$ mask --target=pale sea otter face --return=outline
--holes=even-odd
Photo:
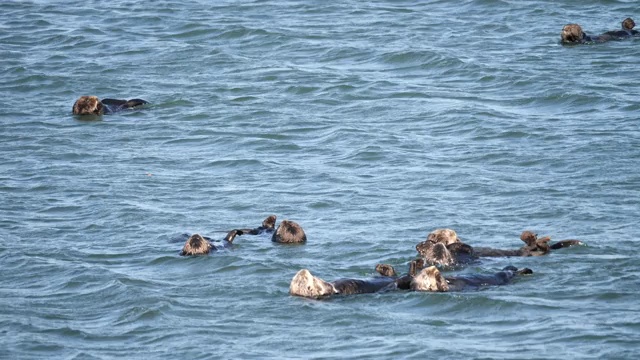
[[[411,289],[415,291],[445,292],[449,290],[448,284],[446,280],[435,266],[431,266],[421,270],[412,280],[411,283]]]
[[[577,24],[568,24],[563,27],[561,34],[562,43],[563,42],[569,43],[578,42],[583,39],[584,35],[581,27]]]
[[[318,298],[331,295],[338,293],[337,292],[333,285],[319,278],[314,276],[306,269],[302,269],[295,274],[290,284],[290,294],[292,295],[311,298]]]
[[[212,247],[211,243],[210,243],[199,234],[193,234],[186,242],[180,255],[185,256],[200,255],[204,255],[209,253]]]
[[[417,245],[416,249],[426,264],[432,265],[451,266],[456,266],[456,258],[443,243],[432,243],[427,241]]]
[[[427,237],[427,241],[434,243],[441,243],[445,245],[449,245],[460,241],[455,231],[451,229],[443,228],[445,229],[437,229],[431,232]]]
[[[625,30],[632,30],[635,26],[635,22],[630,18],[626,18],[622,23],[622,28]]]
[[[78,115],[101,115],[103,112],[103,105],[100,101],[97,96],[82,96],[73,104],[73,114]]]

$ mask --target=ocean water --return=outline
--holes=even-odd
[[[593,34],[616,29],[625,17],[640,19],[636,1],[520,1],[478,0],[448,1],[141,1],[2,1],[0,9],[0,359],[223,358],[329,358],[636,359],[640,354],[640,272],[637,248],[640,235],[640,38],[594,45],[562,46],[557,42],[563,24],[576,22]],[[416,254],[415,247],[433,228],[453,227],[463,241],[475,246],[519,248],[521,231],[528,229],[556,240],[577,238],[588,245],[559,250],[541,258],[494,258],[448,273],[492,273],[508,265],[532,268],[535,273],[506,286],[459,293],[392,292],[311,300],[289,296],[288,285],[295,272],[305,267],[324,279],[372,277],[376,263],[391,263],[403,272]],[[182,234],[199,233],[220,240],[230,228],[257,226],[270,214],[300,223],[309,239],[302,247],[272,244],[268,236],[238,236],[233,247],[203,257],[181,258]],[[152,104],[138,110],[89,119],[71,115],[72,104],[80,95],[146,99]]]

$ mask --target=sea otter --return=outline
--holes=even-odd
[[[377,277],[369,279],[340,279],[331,283],[312,275],[310,271],[306,269],[302,269],[295,274],[290,284],[290,289],[289,293],[292,295],[311,298],[321,298],[337,294],[341,294],[345,295],[350,294],[375,293],[395,282],[395,278],[391,277]]]
[[[105,99],[101,100],[95,96],[81,96],[74,104],[72,109],[73,115],[94,115],[111,114],[121,110],[128,109],[149,103],[147,101],[140,99],[123,100],[115,99]]]
[[[627,18],[622,21],[621,26],[621,30],[611,31],[604,33],[613,37],[617,39],[621,39],[633,36],[638,36],[640,33],[632,28],[636,27],[635,26],[635,22],[631,18]]]
[[[473,247],[460,241],[454,231],[449,229],[437,229],[428,235],[427,240],[416,245],[416,249],[425,262],[431,265],[450,266],[454,266],[471,262],[481,257],[535,256],[539,256],[547,254],[552,250],[558,249],[575,245],[584,245],[580,240],[563,240],[553,244],[549,244],[551,237],[546,237],[538,238],[537,235],[530,231],[523,231],[520,238],[526,245],[518,249],[497,249],[485,247]]]
[[[204,255],[209,254],[211,250],[215,251],[221,248],[217,247],[211,243],[211,239],[207,237],[204,237],[199,234],[192,234],[187,240],[183,247],[180,253],[181,256],[187,256]],[[232,230],[224,237],[222,247],[227,247],[232,245],[233,241],[237,235],[242,235],[242,232],[238,230]]]
[[[300,225],[293,221],[287,220],[283,220],[273,234],[271,239],[273,242],[282,243],[292,244],[297,243],[305,243],[307,240],[306,234]]]
[[[321,298],[337,294],[347,295],[352,294],[374,293],[379,291],[400,289],[409,290],[411,279],[424,265],[421,259],[410,261],[409,273],[400,277],[396,275],[395,269],[390,264],[376,264],[376,271],[382,276],[365,279],[340,279],[330,283],[318,277],[312,275],[309,270],[305,269],[300,270],[293,278],[290,284],[290,295],[312,298]]]
[[[573,44],[596,43],[600,43],[608,41],[613,39],[613,36],[605,33],[601,35],[596,36],[592,35],[588,35],[584,32],[579,24],[568,24],[563,27],[561,34],[561,43],[566,44]]]

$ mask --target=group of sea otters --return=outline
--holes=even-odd
[[[568,24],[563,27],[561,34],[561,44],[575,44],[600,43],[612,40],[620,40],[632,37],[640,37],[640,31],[634,30],[635,22],[630,18],[625,18],[621,24],[621,30],[608,31],[599,35],[587,35],[579,24]],[[140,99],[123,100],[117,99],[100,99],[95,96],[82,96],[73,104],[72,113],[75,115],[96,115],[111,114],[123,110],[130,109],[144,105],[149,103],[147,101]]]
[[[441,292],[475,289],[491,285],[503,285],[509,283],[515,276],[533,274],[532,270],[527,268],[518,269],[510,265],[492,275],[477,274],[452,276],[443,276],[441,271],[465,265],[485,257],[541,256],[561,248],[584,244],[578,240],[564,240],[551,244],[549,236],[540,238],[532,231],[523,231],[520,238],[525,245],[516,249],[498,249],[483,247],[473,247],[461,241],[453,229],[437,229],[429,233],[426,240],[415,245],[419,256],[409,262],[409,268],[406,274],[398,275],[391,264],[377,264],[375,270],[380,275],[366,279],[348,278],[328,282],[311,274],[310,270],[304,269],[297,272],[291,281],[289,291],[291,295],[318,299],[340,294],[344,295],[369,293],[398,290]],[[288,244],[304,244],[307,240],[306,234],[300,225],[293,221],[283,219],[276,229],[276,215],[270,215],[257,228],[237,229],[229,231],[222,241],[222,245],[214,245],[210,238],[195,234],[188,237],[179,255],[186,256],[205,255],[222,248],[231,246],[237,236],[248,235],[271,234],[272,242]],[[578,24],[568,24],[563,27],[561,34],[561,44],[577,44],[598,43],[640,36],[640,32],[633,30],[635,23],[630,17],[621,22],[622,30],[609,31],[599,35],[587,35]],[[102,115],[135,108],[149,103],[141,99],[122,100],[116,99],[100,99],[95,96],[82,96],[74,103],[72,111],[74,115]]]
[[[375,270],[380,275],[366,279],[349,278],[328,282],[311,274],[310,270],[304,269],[297,272],[291,281],[289,291],[291,295],[318,299],[336,295],[345,295],[404,290],[438,292],[459,291],[482,288],[486,286],[508,284],[515,276],[533,274],[532,270],[527,268],[519,269],[510,265],[493,275],[477,274],[444,277],[440,270],[456,268],[477,261],[484,257],[520,257],[545,255],[556,249],[584,244],[579,240],[564,240],[551,244],[550,237],[539,237],[531,231],[524,231],[520,236],[525,245],[516,249],[498,249],[482,247],[473,247],[461,241],[453,229],[436,229],[429,234],[426,240],[416,245],[418,257],[410,261],[408,273],[399,276],[391,264],[377,264]],[[249,235],[270,234],[273,242],[287,244],[304,244],[307,240],[306,234],[300,225],[294,221],[282,220],[276,229],[276,215],[269,215],[258,228],[234,229],[229,231],[222,241],[222,245],[214,245],[210,238],[195,234],[189,236],[180,253],[183,256],[207,255],[212,251],[231,246],[236,236]]]

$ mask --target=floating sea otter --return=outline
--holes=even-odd
[[[143,105],[148,103],[147,101],[140,99],[123,100],[115,99],[105,99],[101,100],[95,96],[82,96],[74,103],[72,111],[74,115],[94,115],[111,114],[123,110]]]
[[[617,39],[621,39],[634,36],[638,36],[640,33],[633,29],[636,25],[632,18],[627,18],[621,22],[621,30],[613,31],[609,31],[604,34],[609,35]]]
[[[518,249],[507,249],[507,250],[484,247],[473,247],[460,241],[455,231],[448,229],[437,229],[428,235],[427,240],[416,245],[416,249],[425,262],[430,265],[453,266],[470,262],[481,257],[537,256],[546,255],[552,250],[558,249],[575,245],[584,245],[580,240],[563,240],[553,244],[549,245],[550,237],[537,238],[537,235],[530,231],[524,231],[519,238],[526,244]]]
[[[635,23],[632,18],[627,18],[622,21],[621,25],[622,29],[614,31],[609,31],[597,36],[589,35],[584,32],[579,24],[568,24],[563,27],[561,34],[561,42],[565,44],[602,43],[611,40],[618,40],[634,36],[638,36],[640,33],[632,28],[635,28]]]
[[[272,233],[275,229],[275,223],[277,218],[276,215],[270,215],[263,221],[261,226],[253,229],[235,229],[242,233],[238,235],[257,235],[265,233]]]
[[[588,35],[584,32],[579,24],[568,24],[563,27],[561,34],[561,42],[564,44],[573,44],[596,43],[600,43],[608,41],[613,39],[613,36],[606,34],[606,33],[598,36]]]
[[[503,285],[508,283],[517,275],[534,273],[529,269],[519,270],[513,266],[509,266],[492,275],[473,274],[450,277],[443,277],[434,265],[420,270],[418,264],[412,262],[412,267],[409,274],[399,277],[385,275],[390,271],[396,274],[391,265],[380,264],[375,268],[383,271],[383,276],[366,279],[340,279],[333,282],[328,282],[311,274],[310,270],[304,269],[297,272],[291,281],[289,293],[292,295],[310,298],[322,298],[338,294],[343,295],[370,293],[400,289],[406,290],[439,292],[471,290],[491,285]]]
[[[185,256],[204,255],[208,254],[212,251],[218,250],[219,248],[212,244],[210,238],[201,236],[200,234],[194,234],[189,237],[184,245],[182,250],[180,253],[181,256]],[[232,245],[233,241],[237,235],[242,235],[242,232],[238,230],[232,230],[224,237],[222,247],[228,247]]]

